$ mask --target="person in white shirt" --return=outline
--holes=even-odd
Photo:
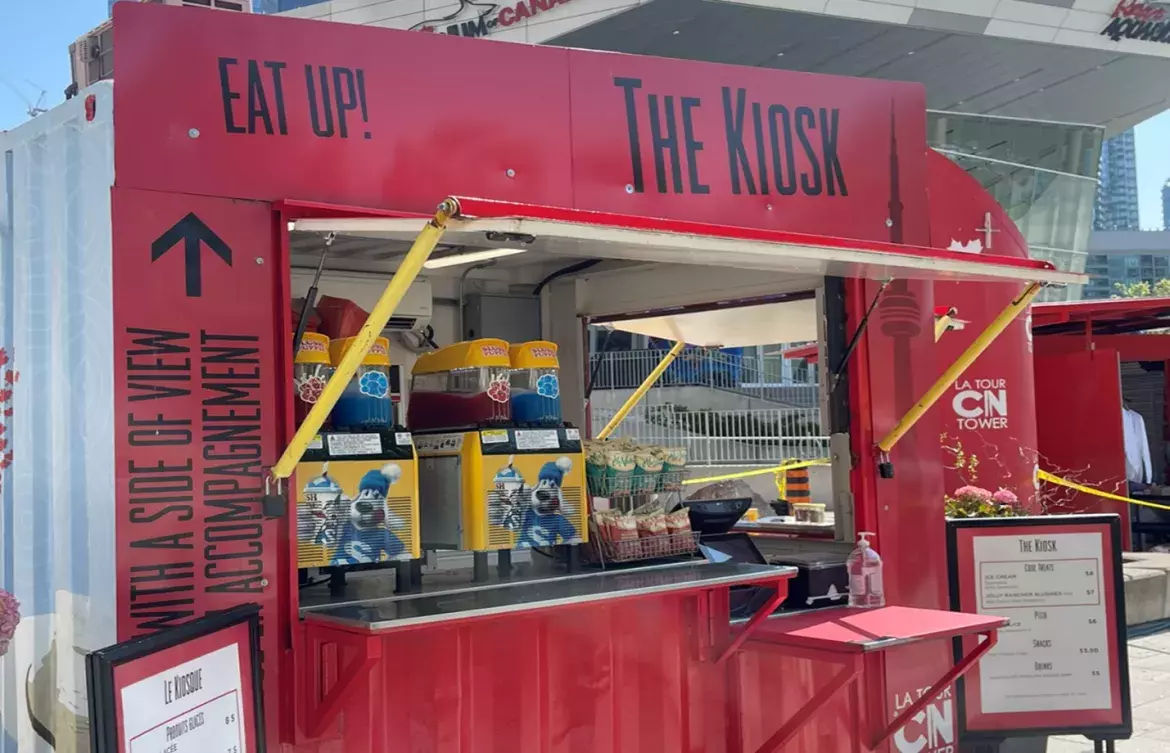
[[[1152,466],[1149,445],[1144,420],[1141,415],[1126,406],[1123,410],[1123,429],[1126,473],[1127,481],[1133,486],[1143,486],[1149,484],[1152,480]]]

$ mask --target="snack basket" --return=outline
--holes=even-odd
[[[589,516],[590,539],[583,550],[583,557],[586,562],[599,565],[627,563],[631,562],[692,555],[697,552],[698,532],[692,531],[688,525],[683,530],[633,538],[616,539],[600,522],[596,516]],[[660,510],[658,503],[651,503]]]
[[[624,439],[612,442],[586,443],[588,489],[591,496],[617,500],[624,508],[634,497],[640,505],[648,496],[665,492],[680,492],[686,472],[686,450],[682,448],[640,447]]]
[[[672,534],[626,541],[610,541],[592,533],[589,542],[582,552],[586,561],[601,565],[626,563],[644,560],[691,555],[696,552],[699,534],[695,532]]]
[[[609,499],[629,497],[634,494],[634,478],[632,473],[612,475],[605,475],[594,473],[588,473],[587,480],[590,495]]]

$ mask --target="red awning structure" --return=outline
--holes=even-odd
[[[783,357],[789,359],[802,359],[810,363],[816,363],[819,355],[819,344],[814,343],[809,345],[802,346],[785,350],[780,353]]]
[[[1117,299],[1038,304],[1032,308],[1032,332],[1037,335],[1081,334],[1088,332],[1095,334],[1126,334],[1170,327],[1170,298],[1145,298],[1141,299]]]

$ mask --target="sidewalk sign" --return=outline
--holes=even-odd
[[[947,521],[948,569],[952,610],[1008,617],[1012,622],[1000,631],[997,644],[957,686],[959,735],[962,742],[993,741],[1021,737],[1080,735],[1096,740],[1128,739],[1133,733],[1127,654],[1120,518],[1113,514],[1006,518],[952,519]],[[974,644],[955,642],[956,659]]]
[[[126,641],[89,654],[86,659],[92,751],[102,753],[265,753],[262,683],[259,650],[259,605],[248,604],[188,622],[181,626]]]

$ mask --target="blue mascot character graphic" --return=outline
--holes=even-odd
[[[542,547],[573,542],[578,539],[577,531],[564,514],[571,511],[566,504],[562,492],[563,476],[572,469],[572,461],[567,457],[561,457],[555,462],[544,463],[538,474],[537,485],[531,489],[528,508],[525,512],[517,547]]]
[[[489,494],[489,523],[513,532],[519,531],[522,523],[524,478],[514,467],[514,457],[509,457],[508,464],[497,471],[493,479],[493,488]]]
[[[387,500],[390,489],[402,476],[401,468],[395,464],[387,464],[380,470],[370,470],[360,479],[357,497],[350,504],[349,515],[342,532],[339,549],[333,563],[337,565],[349,565],[371,563],[400,558],[406,555],[405,547],[391,528],[404,528],[405,522],[390,511]]]

